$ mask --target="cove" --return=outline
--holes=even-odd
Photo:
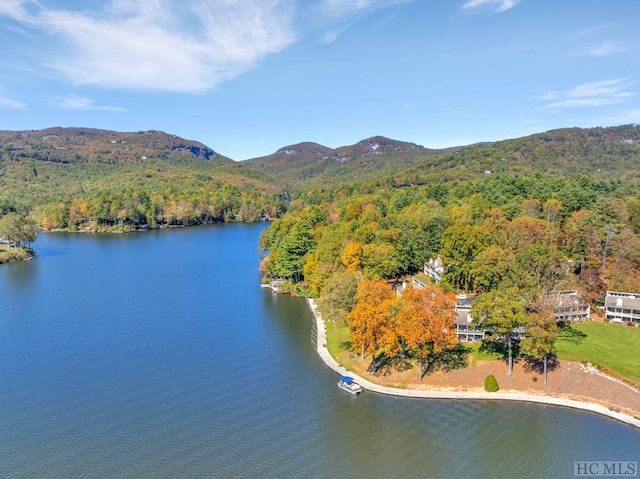
[[[156,231],[126,235],[44,234],[35,242],[36,261],[0,266],[0,477],[181,478],[220,477],[316,477],[320,478],[401,477],[554,478],[574,477],[574,461],[639,461],[640,435],[637,429],[597,415],[550,406],[530,404],[401,398],[367,393],[355,398],[336,388],[337,375],[320,360],[311,341],[313,318],[305,300],[275,295],[259,287],[257,239],[265,224],[234,224]]]

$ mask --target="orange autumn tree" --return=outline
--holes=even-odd
[[[373,280],[363,280],[358,286],[356,297],[356,304],[353,310],[348,316],[348,324],[350,331],[350,337],[353,348],[360,351],[362,359],[368,354],[372,359],[370,370],[375,375],[378,365],[377,361],[380,354],[391,358],[400,352],[400,348],[395,321],[396,310],[399,302],[395,292],[386,282],[380,279]]]
[[[455,308],[456,300],[453,294],[443,292],[440,287],[433,285],[428,285],[424,288],[417,289],[410,286],[404,291],[397,317],[398,334],[407,348],[413,350],[417,350],[419,367],[419,378],[421,381],[425,370],[425,362],[430,354],[437,354],[447,349],[455,347],[457,343],[455,328]]]

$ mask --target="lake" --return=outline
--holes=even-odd
[[[312,316],[304,300],[274,294],[259,287],[257,239],[265,223],[194,227],[125,235],[41,234],[35,244],[37,260],[0,266],[0,478],[392,478],[573,478],[575,461],[640,461],[640,430],[594,414],[551,406],[483,401],[428,400],[390,397],[367,392],[355,398],[336,387],[338,376],[317,357],[311,341]]]

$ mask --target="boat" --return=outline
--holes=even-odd
[[[355,382],[353,378],[349,376],[342,376],[338,382],[338,386],[342,389],[350,393],[351,394],[356,395],[362,392],[363,388],[359,384]]]

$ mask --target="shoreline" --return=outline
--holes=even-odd
[[[537,403],[555,406],[561,406],[596,413],[622,422],[640,429],[640,419],[630,415],[612,410],[600,404],[550,396],[527,393],[501,393],[437,390],[427,390],[401,389],[378,385],[370,381],[340,365],[330,354],[326,345],[326,331],[325,324],[314,300],[310,298],[305,298],[308,305],[315,319],[317,335],[316,342],[316,351],[326,365],[340,375],[350,375],[365,389],[382,394],[416,398],[433,399],[482,400],[499,400],[516,401]]]

